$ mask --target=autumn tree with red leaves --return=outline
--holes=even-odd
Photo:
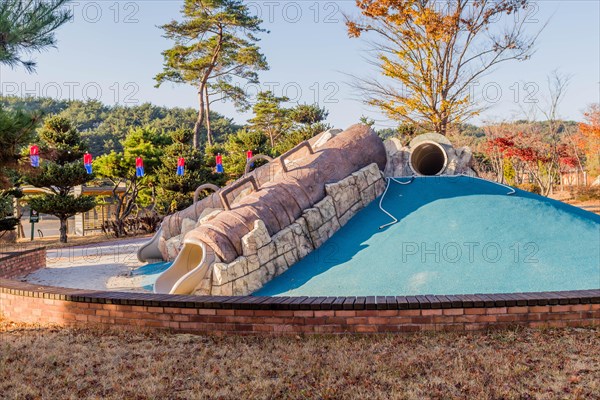
[[[587,167],[591,173],[600,174],[600,104],[596,103],[589,106],[587,111],[584,114],[585,122],[579,123],[579,133],[577,143],[578,147],[584,152],[586,160]]]
[[[486,126],[485,130],[487,138],[481,149],[488,159],[490,163],[494,177],[499,182],[513,184],[533,183],[539,187],[541,194],[546,195],[550,194],[555,183],[559,182],[559,173],[577,168],[579,162],[573,147],[569,145],[567,134],[561,135],[556,143],[549,134],[549,123],[533,123],[527,122],[513,124],[505,123]],[[510,182],[507,178],[507,167],[514,170],[514,182]],[[566,132],[567,128],[561,125],[561,132]]]

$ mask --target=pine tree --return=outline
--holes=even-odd
[[[0,106],[0,189],[9,189],[13,183],[11,178],[15,170],[19,168],[19,163],[23,157],[21,154],[21,149],[30,142],[35,135],[35,130],[40,120],[40,115],[37,113],[31,113],[19,110],[14,111],[5,109]]]
[[[156,170],[157,180],[157,211],[163,214],[169,214],[183,209],[192,204],[194,192],[199,185],[206,183],[213,183],[220,186],[224,183],[221,175],[214,173],[212,168],[205,163],[204,156],[199,150],[194,149],[190,145],[193,135],[191,130],[181,128],[170,132],[172,143],[165,148],[161,166]],[[184,176],[177,176],[177,162],[180,157],[185,159]]]
[[[126,234],[124,220],[131,214],[137,204],[139,195],[144,189],[153,188],[156,184],[156,177],[155,172],[161,164],[164,153],[164,146],[169,143],[168,137],[154,129],[145,127],[130,130],[130,131],[122,142],[123,152],[112,151],[108,154],[99,157],[94,164],[98,175],[111,181],[113,185],[113,202],[115,206],[115,213],[112,217],[117,225],[116,235],[121,236]],[[140,156],[143,160],[145,172],[143,177],[136,176],[135,159]],[[121,185],[125,191],[117,194],[117,190]]]
[[[331,128],[330,124],[323,123],[329,114],[327,110],[316,105],[300,104],[290,109],[288,114],[292,124],[292,128],[288,130],[282,138],[276,144],[272,151],[273,156],[277,156],[282,154],[304,141],[307,140],[324,131]]]
[[[70,12],[60,8],[70,0],[31,1],[15,0],[0,0],[0,65],[4,64],[13,67],[20,65],[30,72],[35,70],[36,63],[31,60],[24,60],[21,55],[40,51],[55,45],[54,31],[71,18]],[[39,114],[22,111],[5,111],[0,105],[0,231],[13,230],[18,223],[18,219],[13,213],[12,201],[14,197],[21,197],[22,193],[19,187],[20,179],[18,172],[21,147],[27,144],[34,134],[36,126],[39,122]]]
[[[174,40],[175,44],[172,48],[163,52],[164,60],[164,70],[155,77],[157,87],[166,81],[191,84],[196,87],[199,106],[198,116],[194,128],[193,147],[199,149],[200,130],[205,124],[208,146],[213,144],[210,113],[210,103],[222,100],[230,100],[240,108],[248,107],[247,94],[232,81],[235,77],[243,82],[258,83],[257,71],[269,69],[266,60],[256,43],[259,41],[255,34],[265,31],[259,27],[262,21],[257,17],[251,15],[248,7],[240,0],[186,0],[182,11],[184,18],[183,22],[174,21],[162,26],[166,38]]]
[[[252,109],[255,116],[249,120],[250,130],[263,132],[269,139],[271,148],[273,148],[278,140],[292,127],[293,122],[290,117],[289,113],[289,109],[283,108],[281,104],[290,100],[286,97],[278,97],[269,91],[258,93],[256,102]]]
[[[80,133],[75,129],[70,121],[61,117],[53,116],[46,119],[43,126],[39,131],[40,143],[40,155],[43,160],[38,168],[33,169],[26,174],[25,181],[33,186],[47,189],[49,193],[33,196],[28,199],[29,206],[41,213],[53,215],[60,219],[60,243],[67,243],[67,220],[76,214],[90,210],[96,205],[93,197],[82,195],[74,195],[73,190],[76,186],[85,184],[93,179],[93,175],[87,174],[82,161],[82,157],[86,148],[81,139]]]
[[[224,157],[225,171],[228,176],[232,179],[236,179],[243,175],[245,168],[247,159],[246,154],[247,150],[252,150],[254,154],[272,155],[272,150],[269,142],[269,138],[261,130],[253,130],[241,129],[234,134],[229,136],[227,141],[224,145],[224,149],[226,154]],[[256,168],[264,162],[258,161],[255,166]]]
[[[31,72],[35,70],[36,63],[31,60],[23,60],[21,53],[39,52],[55,45],[56,41],[54,34],[55,30],[65,23],[71,18],[71,13],[63,7],[70,0],[48,0],[44,1],[24,0],[1,0],[0,5],[0,64],[5,64],[13,67],[21,65]]]
[[[328,117],[328,111],[316,105],[300,104],[290,108],[283,107],[282,103],[287,102],[288,98],[274,96],[272,92],[259,92],[257,101],[253,108],[255,116],[249,120],[248,130],[252,132],[260,132],[268,137],[270,146],[266,154],[277,156],[285,152],[305,140],[309,139],[322,131],[327,130],[330,126],[322,122]]]

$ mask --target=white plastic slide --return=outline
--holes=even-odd
[[[159,276],[154,286],[154,293],[171,294],[184,294],[186,295],[194,293],[201,283],[207,272],[212,266],[216,258],[213,250],[202,242],[191,239],[185,241],[183,247],[174,261],[172,265]]]
[[[158,243],[160,238],[162,234],[162,227],[158,229],[158,230],[151,239],[151,240],[147,242],[140,246],[137,252],[137,257],[140,262],[158,262],[163,261],[163,257],[161,253],[158,248]]]

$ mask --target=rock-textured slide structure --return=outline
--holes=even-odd
[[[376,163],[380,171],[384,169],[386,162],[386,154],[382,141],[368,126],[355,125],[342,132],[327,131],[306,142],[302,143],[276,159],[188,208],[165,218],[161,226],[160,237],[154,240],[165,259],[171,259],[177,254],[173,265],[159,277],[155,286],[156,292],[181,293],[188,294],[197,290],[214,262],[230,263],[243,254],[242,239],[254,229],[256,221],[262,221],[269,235],[273,236],[296,221],[303,213],[325,197],[325,186],[339,181],[372,163]],[[178,249],[177,243],[182,243],[182,248]]]
[[[476,175],[470,167],[472,155],[469,148],[455,149],[444,136],[433,133],[417,136],[405,148],[396,138],[383,141],[367,125],[354,125],[344,131],[330,130],[300,144],[286,153],[223,188],[211,187],[215,192],[184,210],[166,217],[155,237],[137,253],[142,262],[160,255],[165,260],[174,260],[172,266],[159,277],[155,285],[155,292],[178,294],[247,295],[256,290],[320,246],[361,209],[384,192],[386,177],[425,175]]]

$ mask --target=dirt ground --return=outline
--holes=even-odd
[[[578,201],[573,199],[569,191],[560,191],[556,192],[549,197],[583,209],[600,215],[600,201],[598,200]]]

